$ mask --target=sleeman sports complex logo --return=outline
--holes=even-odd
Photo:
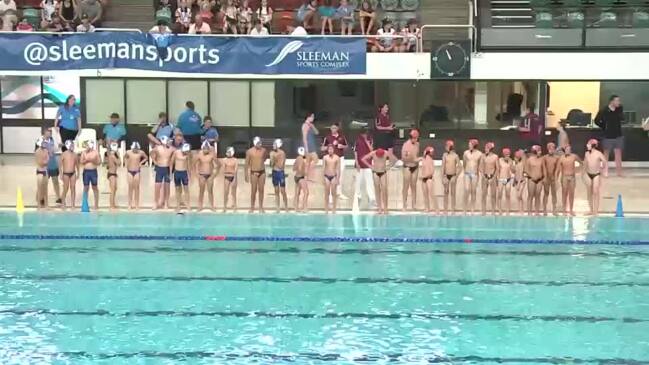
[[[344,51],[323,51],[319,50],[311,51],[300,51],[305,45],[304,41],[295,40],[286,44],[281,50],[274,60],[270,63],[265,65],[265,67],[271,67],[276,66],[284,62],[288,56],[294,53],[296,54],[294,66],[301,69],[321,69],[334,70],[350,68],[350,52]]]
[[[301,41],[295,40],[297,41],[292,41],[286,44],[282,49],[278,55],[274,60],[274,61],[264,66],[268,67],[275,66],[282,62],[288,55],[297,51],[305,44]]]

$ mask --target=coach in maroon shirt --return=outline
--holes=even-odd
[[[324,139],[321,149],[322,151],[326,151],[331,144],[334,148],[334,152],[340,157],[340,161],[339,182],[337,188],[337,194],[339,198],[344,200],[348,199],[342,192],[343,181],[344,163],[344,152],[348,145],[346,138],[340,132],[340,127],[338,123],[334,123],[330,128],[330,133]]]
[[[373,141],[368,133],[367,128],[363,128],[356,140],[354,149],[355,153],[355,165],[357,172],[354,194],[353,210],[358,210],[359,204],[362,197],[361,192],[361,185],[364,184],[368,199],[370,205],[375,205],[375,192],[371,167],[362,160],[363,157],[370,153],[373,149]]]

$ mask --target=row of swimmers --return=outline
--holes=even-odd
[[[447,140],[441,159],[441,181],[444,190],[443,205],[438,204],[434,185],[436,173],[435,152],[432,146],[425,147],[420,155],[419,133],[414,129],[402,148],[399,160],[391,149],[375,149],[360,158],[371,168],[376,197],[377,213],[388,214],[388,171],[401,166],[403,179],[402,198],[402,210],[417,211],[417,185],[421,184],[425,209],[429,213],[453,214],[456,210],[456,188],[459,178],[463,178],[464,199],[462,208],[465,214],[474,213],[477,208],[477,187],[481,186],[481,213],[508,214],[512,211],[512,200],[518,200],[518,212],[532,215],[547,214],[547,204],[551,201],[553,214],[559,214],[557,194],[561,185],[563,214],[574,215],[574,196],[577,180],[578,166],[583,166],[588,199],[590,206],[590,214],[598,214],[602,172],[605,162],[603,154],[597,148],[598,140],[590,139],[583,160],[571,151],[570,145],[558,152],[554,143],[547,143],[547,153],[543,154],[541,146],[535,144],[528,153],[522,150],[515,151],[513,158],[510,148],[502,148],[500,157],[496,152],[494,143],[487,141],[482,152],[476,139],[469,140],[467,149],[461,157],[456,153],[454,140]],[[161,143],[150,152],[155,174],[154,209],[170,208],[170,182],[174,181],[176,193],[175,210],[190,209],[189,181],[193,172],[197,175],[199,188],[197,209],[202,211],[206,194],[210,210],[216,210],[213,188],[216,176],[222,171],[224,184],[224,211],[237,209],[237,174],[239,162],[232,147],[227,148],[225,158],[218,158],[214,146],[204,141],[200,151],[192,152],[189,143],[175,149],[167,138],[162,138]],[[268,153],[257,136],[246,153],[244,168],[244,180],[251,185],[250,210],[264,212],[264,191],[266,175],[266,160],[270,161],[272,183],[275,191],[275,209],[289,210],[286,188],[286,156],[281,139],[274,140],[272,151]],[[75,153],[73,141],[65,141],[66,151],[62,153],[59,163],[63,188],[59,200],[64,208],[69,197],[69,206],[75,207],[75,188],[77,176],[81,176],[85,192],[94,191],[94,208],[98,209],[98,166],[102,163],[94,142],[90,141],[80,154]],[[293,178],[295,182],[293,209],[298,212],[308,212],[309,182],[314,181],[313,170],[318,161],[307,157],[304,148],[300,147],[293,166]],[[140,209],[140,177],[142,169],[149,159],[138,143],[134,141],[124,157],[127,172],[129,209]],[[329,146],[323,158],[324,206],[326,212],[335,212],[337,207],[340,161],[333,146]],[[40,209],[48,206],[47,195],[48,178],[55,178],[48,168],[50,141],[42,140],[36,150],[37,204]],[[110,208],[116,209],[117,171],[121,164],[117,144],[113,143],[109,147],[105,160],[110,191]]]

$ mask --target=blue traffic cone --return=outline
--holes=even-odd
[[[617,204],[616,208],[616,212],[615,217],[624,217],[623,206],[621,194],[618,194]]]
[[[88,200],[88,192],[83,192],[81,208],[81,212],[88,213],[86,212],[90,212],[90,210]]]

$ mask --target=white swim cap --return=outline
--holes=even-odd
[[[189,152],[191,151],[191,147],[190,144],[186,143],[182,143],[184,144],[181,147],[181,151],[184,152]]]
[[[131,147],[132,150],[139,150],[141,148],[139,143],[136,141],[134,142],[132,142]]]
[[[306,152],[306,149],[303,147],[299,147],[297,152],[299,156],[305,156]]]
[[[212,147],[209,141],[207,140],[205,140],[201,145],[201,149],[210,149]]]
[[[161,136],[160,139],[160,141],[162,145],[166,145],[168,144],[170,140],[168,136]]]
[[[41,148],[43,148],[47,147],[47,142],[43,137],[39,137],[36,142],[36,145]]]
[[[93,140],[88,140],[86,143],[86,148],[89,149],[94,149],[95,147],[95,141]]]
[[[273,144],[273,147],[274,149],[278,149],[282,147],[283,143],[281,139],[278,138],[277,140],[276,138]]]
[[[234,148],[232,147],[228,147],[226,150],[226,156],[230,157],[234,156],[235,152]]]
[[[64,144],[65,148],[69,150],[74,150],[74,141],[70,140],[66,140]]]
[[[110,150],[116,152],[114,151],[118,151],[119,147],[119,144],[115,142],[112,142],[110,145]]]
[[[252,143],[253,141],[253,146],[260,146],[261,144],[261,138],[257,136],[255,138],[254,136]]]

